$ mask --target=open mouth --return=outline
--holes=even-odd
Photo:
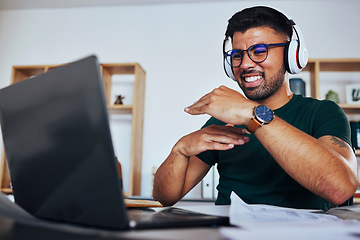
[[[242,77],[243,82],[244,86],[244,87],[249,88],[253,88],[258,86],[263,79],[263,76],[261,75],[258,75],[254,76],[250,76]]]
[[[249,83],[255,82],[256,81],[262,78],[262,76],[253,76],[249,77],[245,77],[244,80]]]

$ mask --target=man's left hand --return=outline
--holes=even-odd
[[[255,106],[257,104],[247,99],[240,93],[236,91],[225,86],[221,86],[215,89],[211,92],[205,95],[196,102],[190,106],[184,109],[186,112],[193,115],[208,114],[213,117],[226,123],[231,124],[238,125],[247,124],[253,115],[253,109]]]

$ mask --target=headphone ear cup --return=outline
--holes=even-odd
[[[231,62],[231,57],[226,54],[226,52],[232,49],[231,42],[230,43],[230,39],[228,36],[224,39],[223,44],[223,64],[224,70],[227,76],[235,81],[236,81],[231,65],[228,63]],[[230,59],[227,59],[228,58]]]
[[[233,80],[236,81],[235,77],[233,73],[232,67],[231,66],[226,59],[225,55],[223,59],[224,70],[227,76]]]
[[[284,50],[284,64],[286,71],[288,71],[290,73],[289,61],[288,56],[289,58],[289,46],[290,42],[289,42],[285,45]]]
[[[303,68],[299,68],[298,62],[297,58],[298,58],[299,45],[298,40],[294,39],[293,39],[288,43],[287,48],[287,52],[285,52],[286,60],[285,65],[288,67],[286,67],[289,73],[294,74],[299,73],[302,69]]]

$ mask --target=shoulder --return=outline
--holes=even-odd
[[[305,97],[298,95],[294,95],[294,100],[292,105],[294,106],[298,106],[302,108],[310,109],[314,111],[333,111],[343,113],[343,112],[340,106],[333,101],[329,100],[321,100],[309,97]]]
[[[317,138],[325,136],[332,136],[331,140],[335,139],[334,137],[341,139],[351,145],[350,136],[350,127],[348,119],[344,111],[338,104],[333,101],[327,100],[321,100],[309,98],[302,99],[305,111],[308,118],[311,122],[311,135]]]
[[[329,100],[321,100],[314,98],[310,97],[306,97],[299,95],[294,95],[293,97],[295,105],[296,104],[300,104],[298,103],[305,104],[312,104],[316,105],[321,104],[319,105],[323,104],[338,105],[334,102]]]
[[[312,98],[300,96],[301,95],[294,95],[294,97],[283,107],[275,111],[277,115],[290,124],[307,133],[317,138],[326,135],[330,135],[337,136],[343,139],[348,137],[349,125],[347,117],[343,110],[333,101],[325,100],[320,100]]]

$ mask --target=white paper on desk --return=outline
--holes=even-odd
[[[306,210],[295,209],[261,204],[247,204],[239,197],[233,192],[231,194],[230,217],[230,224],[238,226],[248,226],[255,225],[259,223],[270,222],[283,222],[324,221],[340,221],[340,219],[335,216],[317,213],[313,213]]]
[[[244,239],[259,240],[305,240],[359,240],[360,232],[360,222],[356,221],[331,221],[327,222],[323,221],[312,221],[308,222],[292,222],[262,223],[249,229],[224,227],[220,229],[221,234],[227,239],[232,240],[240,240]]]
[[[349,210],[353,212],[360,212],[360,204],[353,204],[355,205],[348,206],[344,206],[338,209],[342,209],[346,210],[345,209]]]

